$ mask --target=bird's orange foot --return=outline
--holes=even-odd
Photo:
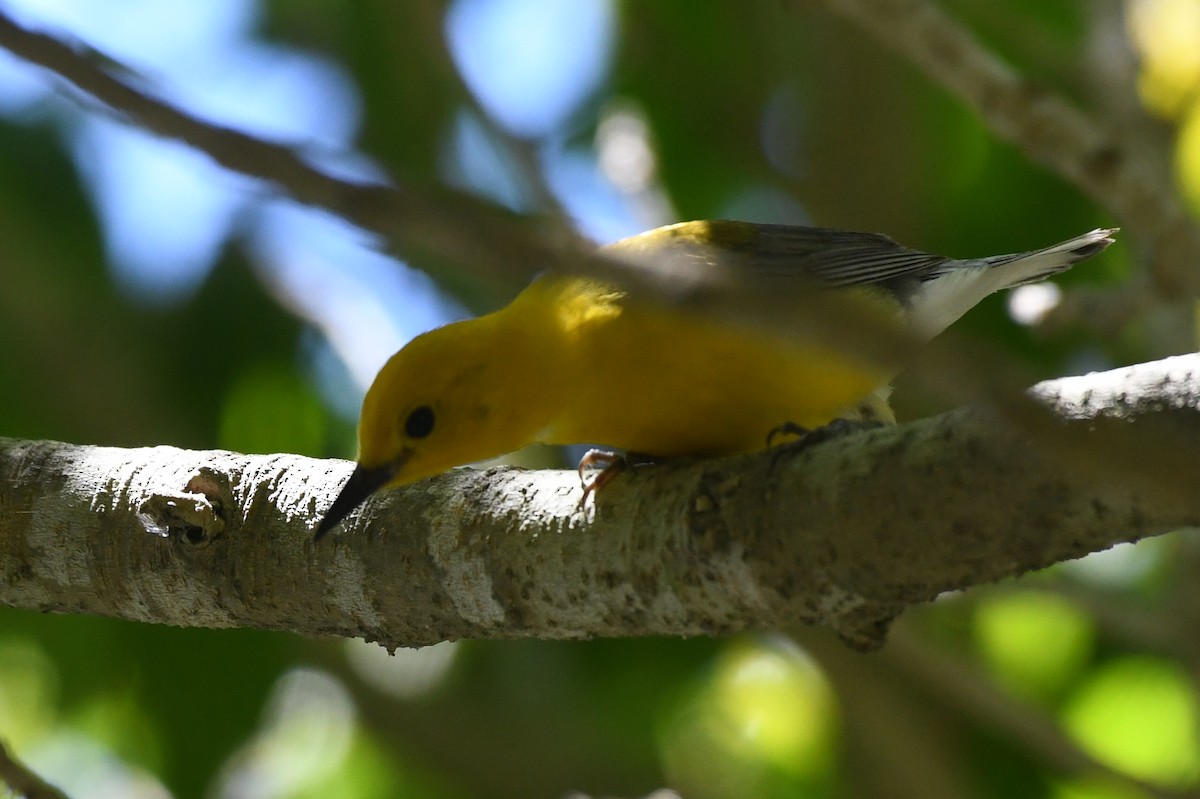
[[[629,462],[626,457],[615,452],[599,449],[589,449],[581,458],[578,465],[578,472],[583,493],[578,504],[579,509],[584,508],[590,496],[629,467]],[[597,473],[588,478],[584,472],[589,469],[600,469]]]
[[[580,510],[584,507],[589,497],[620,474],[631,467],[645,465],[655,462],[653,457],[631,452],[623,455],[611,451],[599,449],[589,449],[580,460],[578,470],[583,494],[578,504]],[[587,469],[600,469],[597,473],[589,479],[584,476]]]

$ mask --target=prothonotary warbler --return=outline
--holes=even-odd
[[[534,443],[563,444],[589,443],[656,457],[742,453],[766,448],[770,433],[783,425],[812,430],[841,417],[895,422],[885,397],[894,371],[839,348],[656,303],[586,277],[547,274],[535,280],[505,308],[482,317],[456,322],[416,337],[387,362],[366,394],[360,418],[358,465],[317,529],[318,539],[378,489],[406,484],[461,465],[496,457]],[[919,339],[932,338],[990,293],[1056,274],[1108,247],[1116,230],[1098,229],[1047,248],[1018,254],[959,260],[908,249],[882,235],[805,227],[697,220],[659,228],[610,245],[607,252],[641,258],[681,256],[688,268],[706,269],[713,263],[770,274],[801,291],[829,290],[842,297],[861,297],[863,306],[882,310]]]

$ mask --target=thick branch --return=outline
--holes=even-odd
[[[888,622],[908,606],[928,601],[941,593],[1015,575],[1127,541],[1200,524],[1197,492],[1153,491],[1064,463],[1024,437],[1007,433],[984,411],[969,409],[897,427],[870,431],[799,450],[785,448],[755,456],[638,468],[604,488],[593,508],[581,513],[575,475],[569,471],[462,470],[387,494],[370,504],[331,540],[314,547],[311,529],[350,469],[345,462],[160,448],[131,450],[3,440],[0,451],[0,602],[43,611],[85,612],[180,625],[289,629],[308,634],[359,635],[391,645],[420,645],[448,639],[713,634],[801,622],[826,625],[860,647],[880,644]],[[1064,427],[1100,451],[1114,430],[1169,434],[1179,451],[1200,453],[1200,356],[1185,356],[1101,374],[1044,383],[1033,392],[1060,415]]]

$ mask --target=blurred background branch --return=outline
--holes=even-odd
[[[931,0],[826,0],[827,8],[856,22],[883,45],[898,52],[974,110],[998,137],[1014,142],[1034,161],[1042,164],[1082,190],[1137,237],[1146,259],[1149,282],[1137,282],[1099,297],[1093,293],[1085,306],[1076,306],[1073,318],[1104,322],[1102,329],[1111,332],[1153,302],[1200,295],[1200,226],[1184,206],[1171,179],[1164,139],[1145,135],[1149,124],[1139,104],[1121,103],[1121,116],[1114,116],[1115,102],[1087,113],[1048,86],[1023,75],[991,51]],[[1094,96],[1108,87],[1088,86]],[[1095,18],[1102,22],[1109,12],[1101,11]]]
[[[14,795],[28,799],[67,799],[63,793],[37,776],[12,757],[2,743],[0,743],[0,782],[4,783]]]

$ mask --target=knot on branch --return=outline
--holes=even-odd
[[[224,533],[226,524],[224,513],[228,503],[223,496],[222,482],[213,470],[203,467],[187,481],[182,492],[164,491],[153,494],[138,505],[137,516],[146,532],[165,538],[173,538],[198,548],[207,547]]]

